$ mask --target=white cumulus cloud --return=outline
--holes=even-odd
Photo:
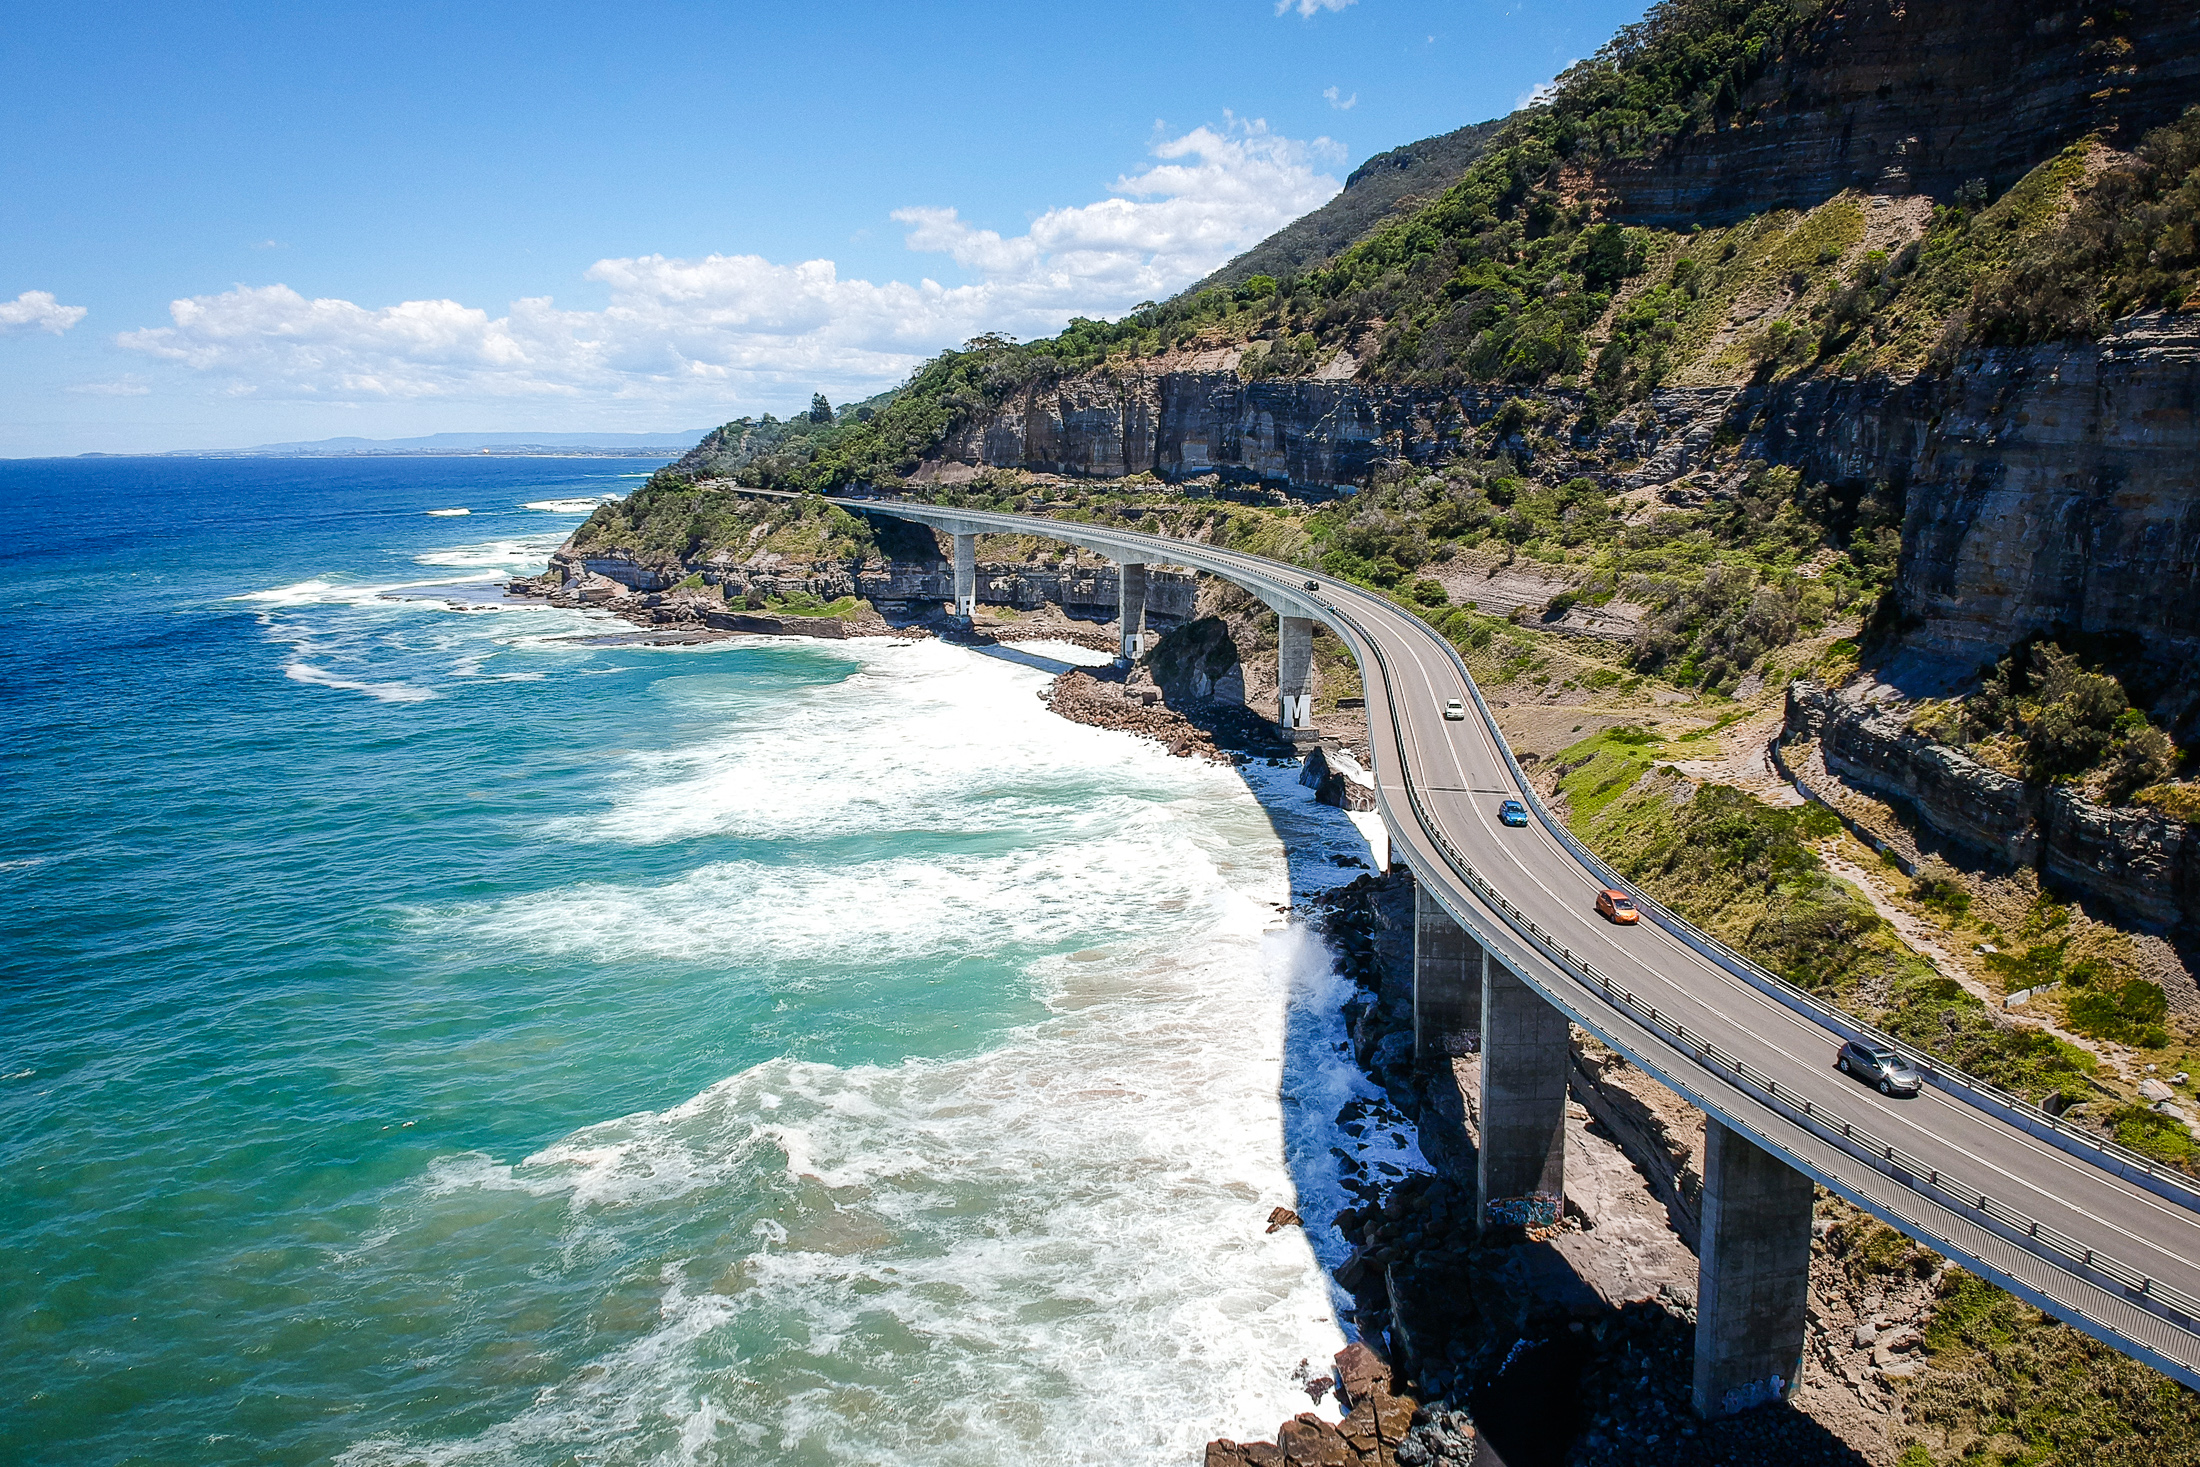
[[[1354,4],[1357,0],[1276,0],[1275,14],[1280,17],[1295,9],[1301,17],[1310,17],[1322,11],[1338,12]]]
[[[1334,110],[1347,111],[1354,107],[1358,100],[1356,92],[1348,97],[1341,97],[1341,88],[1334,85],[1325,89],[1322,94]]]
[[[86,307],[60,305],[52,293],[44,291],[24,291],[13,301],[0,301],[0,335],[33,331],[44,331],[57,336],[67,331],[89,314]]]
[[[599,260],[584,273],[611,297],[603,310],[562,310],[547,296],[515,300],[501,316],[451,300],[416,300],[380,307],[303,296],[286,285],[246,286],[171,303],[171,324],[120,334],[122,347],[224,380],[233,392],[330,401],[541,398],[610,403],[720,405],[823,388],[840,397],[892,384],[926,356],[984,330],[1044,335],[1075,315],[1109,315],[1175,291],[1338,192],[1325,168],[1344,159],[1330,140],[1298,141],[1228,115],[1223,125],[1157,137],[1144,170],[1118,177],[1099,201],[1044,211],[1018,236],[973,226],[948,206],[894,210],[911,251],[945,256],[976,280],[952,286],[843,279],[831,259],[782,264],[742,253],[681,260],[660,255]]]
[[[135,373],[125,373],[120,378],[102,381],[88,381],[71,386],[67,390],[73,393],[96,396],[129,397],[148,395],[153,389]]]

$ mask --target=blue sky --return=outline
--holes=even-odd
[[[1562,4],[1352,0],[1129,0],[1111,5],[707,5],[658,0],[612,5],[79,4],[15,9],[0,73],[0,456],[224,446],[352,434],[381,438],[447,430],[637,431],[689,427],[878,391],[928,354],[986,328],[1038,336],[1076,313],[1111,315],[1179,288],[1327,197],[1370,154],[1506,111],[1641,12],[1640,0]]]

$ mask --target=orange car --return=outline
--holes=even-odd
[[[1611,888],[1599,891],[1594,908],[1600,915],[1617,924],[1630,925],[1637,923],[1639,915],[1630,898],[1626,893]]]

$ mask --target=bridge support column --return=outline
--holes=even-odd
[[[1124,562],[1119,565],[1119,597],[1121,642],[1120,659],[1127,662],[1135,661],[1143,650],[1143,628],[1147,588],[1147,567],[1144,563]]]
[[[1714,1119],[1707,1116],[1699,1262],[1698,1309],[1692,1400],[1696,1413],[1707,1418],[1727,1415],[1794,1394],[1802,1371],[1806,1335],[1814,1185],[1809,1178]]]
[[[1554,1224],[1563,1213],[1565,1114],[1568,1090],[1570,1019],[1505,967],[1485,956],[1481,986],[1480,1145],[1478,1159],[1478,1211],[1482,1223]]]
[[[1417,1063],[1472,1052],[1479,1044],[1485,953],[1475,940],[1418,881],[1415,886],[1414,973],[1413,989],[1415,1056]]]
[[[966,622],[974,619],[976,600],[976,577],[975,534],[955,533],[953,537],[954,615]]]
[[[1279,614],[1278,635],[1278,670],[1279,726],[1286,731],[1311,728],[1312,724],[1312,641],[1313,623],[1310,619]]]

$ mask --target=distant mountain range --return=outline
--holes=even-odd
[[[340,437],[314,441],[265,444],[247,448],[215,450],[179,450],[167,456],[233,457],[245,456],[290,457],[479,454],[599,454],[608,456],[675,457],[691,448],[712,430],[696,429],[641,433],[589,432],[548,433],[544,432],[438,433],[420,437],[391,439]]]

